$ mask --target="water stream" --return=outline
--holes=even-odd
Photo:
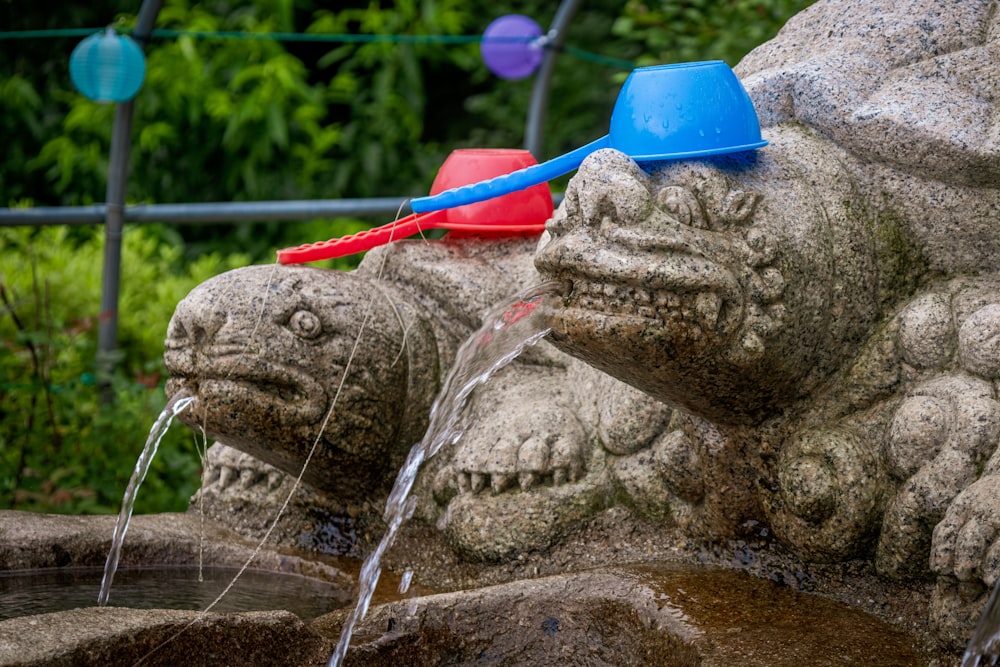
[[[130,522],[138,490],[144,480],[161,441],[175,416],[188,407],[196,399],[177,393],[166,405],[152,427],[142,452],[139,457],[123,497],[122,506],[114,528],[111,546],[105,567],[98,598],[98,605],[103,607],[107,604],[113,579],[117,569],[125,536]]]
[[[468,398],[476,387],[488,381],[492,375],[515,359],[526,348],[540,341],[550,330],[536,309],[541,298],[558,293],[563,284],[552,281],[534,287],[499,305],[485,317],[483,326],[464,343],[457,353],[455,362],[432,406],[428,428],[422,440],[413,447],[400,471],[387,501],[384,516],[387,527],[386,533],[377,547],[364,561],[359,578],[359,596],[355,607],[345,622],[336,648],[328,663],[328,667],[338,667],[345,657],[355,625],[366,613],[381,572],[381,559],[393,543],[402,525],[413,513],[416,500],[409,495],[421,464],[435,455],[444,445],[456,442],[464,432],[463,411]]]
[[[1000,600],[1000,579],[995,585],[965,652],[962,659],[961,667],[979,667],[987,665],[997,665],[1000,660]]]

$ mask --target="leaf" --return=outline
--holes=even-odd
[[[267,120],[268,134],[272,142],[282,149],[287,148],[289,142],[288,133],[288,125],[282,111],[277,104],[268,104],[267,111]]]
[[[139,146],[142,151],[149,153],[154,152],[166,143],[173,143],[177,138],[177,133],[173,126],[163,121],[152,123],[145,125],[139,130],[137,140]]]

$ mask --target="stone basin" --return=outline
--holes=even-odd
[[[358,629],[345,666],[412,665],[662,665],[666,667],[728,665],[780,666],[866,664],[903,667],[927,664],[906,634],[856,610],[734,571],[651,566],[641,568],[611,569],[508,583],[470,591],[423,596],[374,606]],[[172,665],[183,664],[324,665],[331,654],[346,613],[337,611],[307,625],[289,612],[210,613],[112,608],[91,608],[14,619],[0,623],[0,665],[72,665],[79,667],[119,664]],[[191,656],[202,656],[200,663],[191,663]]]
[[[732,665],[927,665],[914,637],[860,610],[732,569],[674,564],[606,566],[448,593],[420,594],[374,605],[357,629],[345,665]],[[340,609],[308,622],[287,611],[227,613],[92,607],[0,621],[0,666],[144,664],[149,665],[326,665],[349,609]],[[103,562],[114,517],[64,517],[0,511],[0,570],[23,570],[29,567],[69,568]],[[136,516],[123,552],[123,564],[190,562],[200,540],[201,520],[195,515]],[[353,576],[328,564],[263,549],[254,564],[277,571],[298,573],[353,587]],[[254,546],[210,520],[206,524],[204,557],[207,563],[228,565],[245,560]]]
[[[282,610],[209,614],[173,609],[135,609],[97,606],[0,620],[0,665],[108,665],[133,664],[182,629],[187,628],[179,640],[170,642],[145,660],[142,664],[310,664],[304,661],[328,652],[327,642],[307,630],[307,626],[296,614]],[[30,575],[75,577],[83,572],[104,566],[116,517],[46,515],[13,511],[0,511],[0,576]],[[122,553],[121,568],[166,568],[194,567],[201,561],[206,567],[234,572],[253,554],[256,545],[216,522],[191,513],[133,516]],[[265,548],[258,552],[251,567],[255,575],[278,574],[333,592],[332,606],[341,606],[352,598],[356,578],[339,568],[294,554]],[[201,663],[191,661],[191,655],[203,656]],[[117,603],[113,586],[110,604]],[[92,593],[96,605],[97,586]]]
[[[344,664],[350,666],[398,664],[415,665],[659,665],[667,667],[725,665],[782,666],[864,664],[886,666],[922,665],[926,663],[906,634],[857,610],[733,570],[665,565],[605,569],[516,582],[470,591],[435,595],[384,604],[371,610],[355,635],[355,645]],[[335,637],[342,611],[317,619],[312,628]]]

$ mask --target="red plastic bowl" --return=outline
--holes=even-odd
[[[496,198],[444,210],[446,221],[450,223],[482,225],[498,224],[505,225],[543,224],[551,217],[553,210],[551,194],[546,182]],[[454,150],[443,163],[432,185],[430,194],[435,195],[445,191],[510,173],[538,163],[528,150],[474,148]]]
[[[391,223],[341,238],[278,250],[278,261],[283,264],[295,264],[344,256],[364,251],[429,229],[444,228],[460,233],[504,235],[508,234],[541,233],[553,212],[553,202],[547,183],[541,183],[502,196],[440,211],[411,215]],[[459,149],[452,152],[442,165],[432,185],[431,195],[492,178],[538,164],[529,151],[516,149]]]

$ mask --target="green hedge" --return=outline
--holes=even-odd
[[[264,40],[199,40],[184,38],[152,41],[147,50],[147,81],[137,101],[128,195],[130,202],[232,201],[424,194],[444,157],[457,146],[520,146],[533,81],[501,81],[484,69],[475,44],[292,45]],[[127,227],[123,249],[118,371],[110,380],[116,399],[112,407],[102,405],[93,376],[103,248],[101,228],[0,229],[0,507],[75,513],[115,511],[149,429],[164,404],[162,348],[166,325],[176,303],[197,283],[228,268],[273,260],[275,248],[352,233],[368,225],[358,220],[319,220],[308,223]],[[6,142],[0,158],[0,193],[6,205],[75,205],[103,201],[113,106],[87,101],[68,84],[67,61],[76,39],[0,42],[0,134]],[[790,15],[809,4],[801,0],[593,0],[583,3],[569,30],[567,46],[642,64],[716,58],[735,64],[750,48],[773,35]],[[206,31],[352,32],[423,35],[478,35],[495,16],[523,12],[547,27],[556,3],[458,0],[339,3],[335,13],[310,0],[257,0],[217,4],[166,0],[156,27]],[[566,55],[557,59],[545,133],[544,155],[554,156],[605,133],[616,92],[626,72]],[[197,486],[199,462],[190,430],[176,427],[167,436],[139,497],[138,511],[181,510]],[[106,25],[117,8],[100,0],[94,3],[0,6],[0,25],[10,30]],[[115,24],[130,26],[135,17],[123,14]],[[350,260],[327,264],[349,269]]]
[[[248,262],[246,256],[209,254],[188,265],[179,262],[181,251],[139,227],[128,228],[123,241],[124,279],[121,288],[119,331],[121,355],[118,372],[109,380],[116,400],[110,405],[102,405],[94,372],[103,251],[103,231],[57,227],[40,229],[0,228],[0,252],[4,258],[0,281],[0,489],[0,507],[69,513],[117,511],[129,476],[149,430],[164,404],[162,350],[168,321],[175,305],[192,287],[211,276]],[[182,510],[198,484],[199,461],[190,431],[182,428],[169,432],[139,498],[139,510]]]

